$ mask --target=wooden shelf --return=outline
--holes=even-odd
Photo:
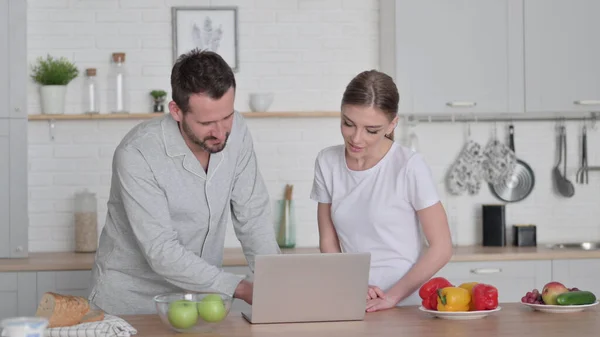
[[[164,115],[161,113],[143,113],[115,114],[103,113],[101,114],[34,114],[28,115],[28,120],[32,121],[41,120],[107,120],[124,119],[128,120],[145,119],[149,119]],[[243,112],[242,115],[247,118],[311,118],[334,117],[339,117],[341,113],[333,111],[328,112],[326,111],[307,111],[305,112]]]
[[[164,115],[161,113],[157,113],[153,114],[147,113],[132,113],[130,114],[42,114],[28,115],[28,120],[87,120],[94,119],[92,120],[117,119],[148,119]]]

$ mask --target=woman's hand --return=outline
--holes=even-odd
[[[385,297],[385,293],[378,287],[369,285],[367,295],[367,301],[373,299],[377,299],[375,298],[381,297],[381,298]]]
[[[384,310],[392,308],[397,304],[397,301],[396,301],[389,296],[384,294],[383,295],[383,296],[367,300],[366,311],[368,312],[372,312]]]

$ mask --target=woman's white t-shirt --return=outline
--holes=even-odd
[[[369,284],[377,286],[386,291],[391,287],[413,266],[421,253],[421,238],[416,211],[433,205],[439,201],[437,190],[431,171],[421,155],[399,144],[394,142],[388,152],[374,167],[361,171],[350,170],[346,164],[344,144],[323,149],[318,155],[315,164],[315,174],[311,197],[318,203],[331,203],[331,217],[343,252],[371,252],[371,264]]]

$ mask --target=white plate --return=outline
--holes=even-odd
[[[457,312],[447,312],[431,310],[425,309],[422,305],[418,309],[434,317],[450,320],[467,320],[480,319],[485,317],[493,313],[500,311],[502,307],[497,307],[496,309],[490,310],[475,311]]]
[[[582,305],[556,305],[534,304],[520,302],[520,303],[537,311],[549,313],[569,313],[580,312],[588,308],[593,307],[599,304],[599,301],[592,304]]]

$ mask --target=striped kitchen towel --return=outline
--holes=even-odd
[[[73,326],[67,327],[47,328],[45,334],[46,337],[128,337],[137,334],[137,330],[126,321],[119,317],[106,314],[104,320],[96,322],[83,323]]]

